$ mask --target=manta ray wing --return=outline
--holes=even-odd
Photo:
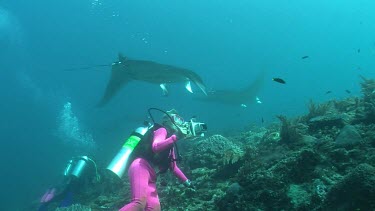
[[[205,85],[203,81],[200,76],[196,73],[190,70],[170,65],[162,64],[156,62],[141,60],[127,60],[126,62],[130,69],[132,79],[135,80],[142,81],[150,83],[159,84],[163,84],[178,83],[182,82],[187,83],[192,82],[200,88],[204,94],[207,94]],[[193,91],[188,89],[189,93]]]
[[[103,106],[107,104],[117,93],[122,87],[130,81],[141,81],[150,83],[159,84],[163,90],[165,95],[167,93],[166,84],[175,83],[179,83],[183,82],[188,83],[192,82],[196,85],[201,89],[203,93],[207,95],[205,86],[200,76],[196,73],[190,70],[173,66],[150,61],[142,60],[137,60],[129,59],[125,57],[120,53],[118,56],[118,61],[112,64],[111,76],[103,96],[97,106]],[[192,92],[191,88],[189,85],[188,91]]]
[[[98,104],[99,108],[107,104],[117,93],[121,88],[122,87],[130,81],[132,80],[126,73],[124,66],[120,63],[114,63],[112,66],[111,75],[110,79],[108,83],[103,96]]]

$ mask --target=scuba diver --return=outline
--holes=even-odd
[[[119,211],[161,210],[160,203],[156,187],[156,183],[157,175],[164,173],[169,169],[173,172],[176,177],[187,187],[194,188],[191,182],[177,166],[176,161],[180,159],[176,142],[180,139],[189,139],[204,135],[208,128],[205,123],[196,122],[193,118],[189,122],[185,122],[177,113],[174,109],[166,112],[155,108],[150,108],[148,111],[152,122],[145,126],[137,128],[125,142],[121,150],[112,161],[107,168],[109,170],[121,178],[130,162],[128,173],[131,189],[131,202],[122,207]],[[151,114],[150,110],[157,110],[164,113],[162,124],[156,124]],[[159,171],[157,173],[153,168],[158,167]]]
[[[92,159],[87,156],[79,156],[75,157],[68,161],[67,165],[64,171],[64,177],[62,183],[54,187],[48,189],[42,197],[40,201],[41,205],[39,207],[38,211],[45,211],[50,210],[49,208],[51,204],[55,204],[59,207],[67,207],[73,204],[75,195],[79,192],[83,185],[88,179],[92,179],[92,169],[96,170],[95,171],[95,177],[94,179],[98,182],[100,179],[97,168],[96,163]]]

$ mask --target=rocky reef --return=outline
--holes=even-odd
[[[375,210],[375,80],[362,78],[362,97],[351,97],[340,101],[334,100],[319,104],[309,103],[309,112],[305,115],[294,118],[278,115],[279,122],[271,124],[267,127],[254,127],[234,136],[227,137],[217,134],[192,142],[185,142],[181,147],[181,153],[185,156],[180,166],[192,181],[195,188],[186,188],[178,182],[176,178],[169,174],[161,175],[158,179],[158,188],[161,205],[163,211],[210,210],[366,210]],[[117,184],[106,182],[92,186],[90,192],[82,193],[81,199],[86,211],[88,206],[93,210],[116,210],[130,200],[128,183],[124,180]]]

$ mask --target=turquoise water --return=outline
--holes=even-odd
[[[294,116],[305,112],[310,99],[319,102],[360,94],[358,75],[374,78],[375,54],[375,4],[371,1],[214,1],[144,1],[96,0],[38,1],[4,0],[0,4],[0,76],[1,152],[1,210],[13,210],[38,198],[48,186],[55,182],[63,170],[66,160],[75,155],[85,153],[93,155],[104,166],[110,161],[126,136],[146,118],[146,111],[150,106],[165,109],[175,108],[186,118],[196,115],[200,120],[207,122],[212,133],[238,131],[251,124],[261,125],[262,117],[266,124],[275,121],[275,114]],[[192,95],[185,90],[183,84],[170,85],[170,97],[163,97],[159,86],[138,82],[129,83],[107,106],[100,109],[95,107],[103,93],[110,74],[109,67],[66,72],[64,69],[111,63],[116,61],[118,52],[135,59],[145,59],[187,68],[195,71],[202,77],[209,89],[240,89],[253,81],[260,71],[267,70],[265,85],[257,95],[263,103],[254,103],[244,107],[194,101]],[[285,85],[272,82],[272,77],[279,77],[287,81]],[[197,87],[192,88],[200,95]]]

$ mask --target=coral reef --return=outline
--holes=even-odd
[[[236,144],[227,138],[221,135],[217,134],[201,140],[197,142],[193,142],[188,153],[189,159],[190,157],[189,163],[190,167],[194,168],[199,167],[205,167],[213,169],[222,167],[226,165],[236,163],[242,157],[244,153],[242,149]]]
[[[79,204],[75,204],[68,207],[58,208],[54,211],[91,211],[93,210],[89,207]]]
[[[364,163],[355,168],[341,180],[333,186],[327,194],[327,199],[324,204],[325,209],[334,210],[374,210],[375,204],[374,205],[375,193],[375,168],[368,164]]]
[[[334,100],[321,104],[315,104],[311,101],[309,105],[309,113],[304,116],[292,118],[280,115],[276,117],[281,121],[264,128],[250,128],[238,134],[225,137],[219,134],[184,143],[183,149],[184,161],[178,165],[193,182],[195,189],[187,188],[180,184],[174,176],[169,174],[160,175],[158,179],[158,190],[163,211],[195,210],[375,210],[375,80],[363,78],[362,87],[363,97],[351,97],[340,101]],[[130,200],[129,185],[126,179],[116,183],[104,178],[102,183],[92,186],[92,191],[82,193],[80,203],[94,210],[116,210]]]
[[[373,79],[369,79],[362,77],[361,77],[363,81],[361,83],[363,97],[361,101],[360,102],[360,106],[358,106],[357,113],[356,111],[357,122],[361,122],[367,124],[374,124],[375,122],[375,80]]]

